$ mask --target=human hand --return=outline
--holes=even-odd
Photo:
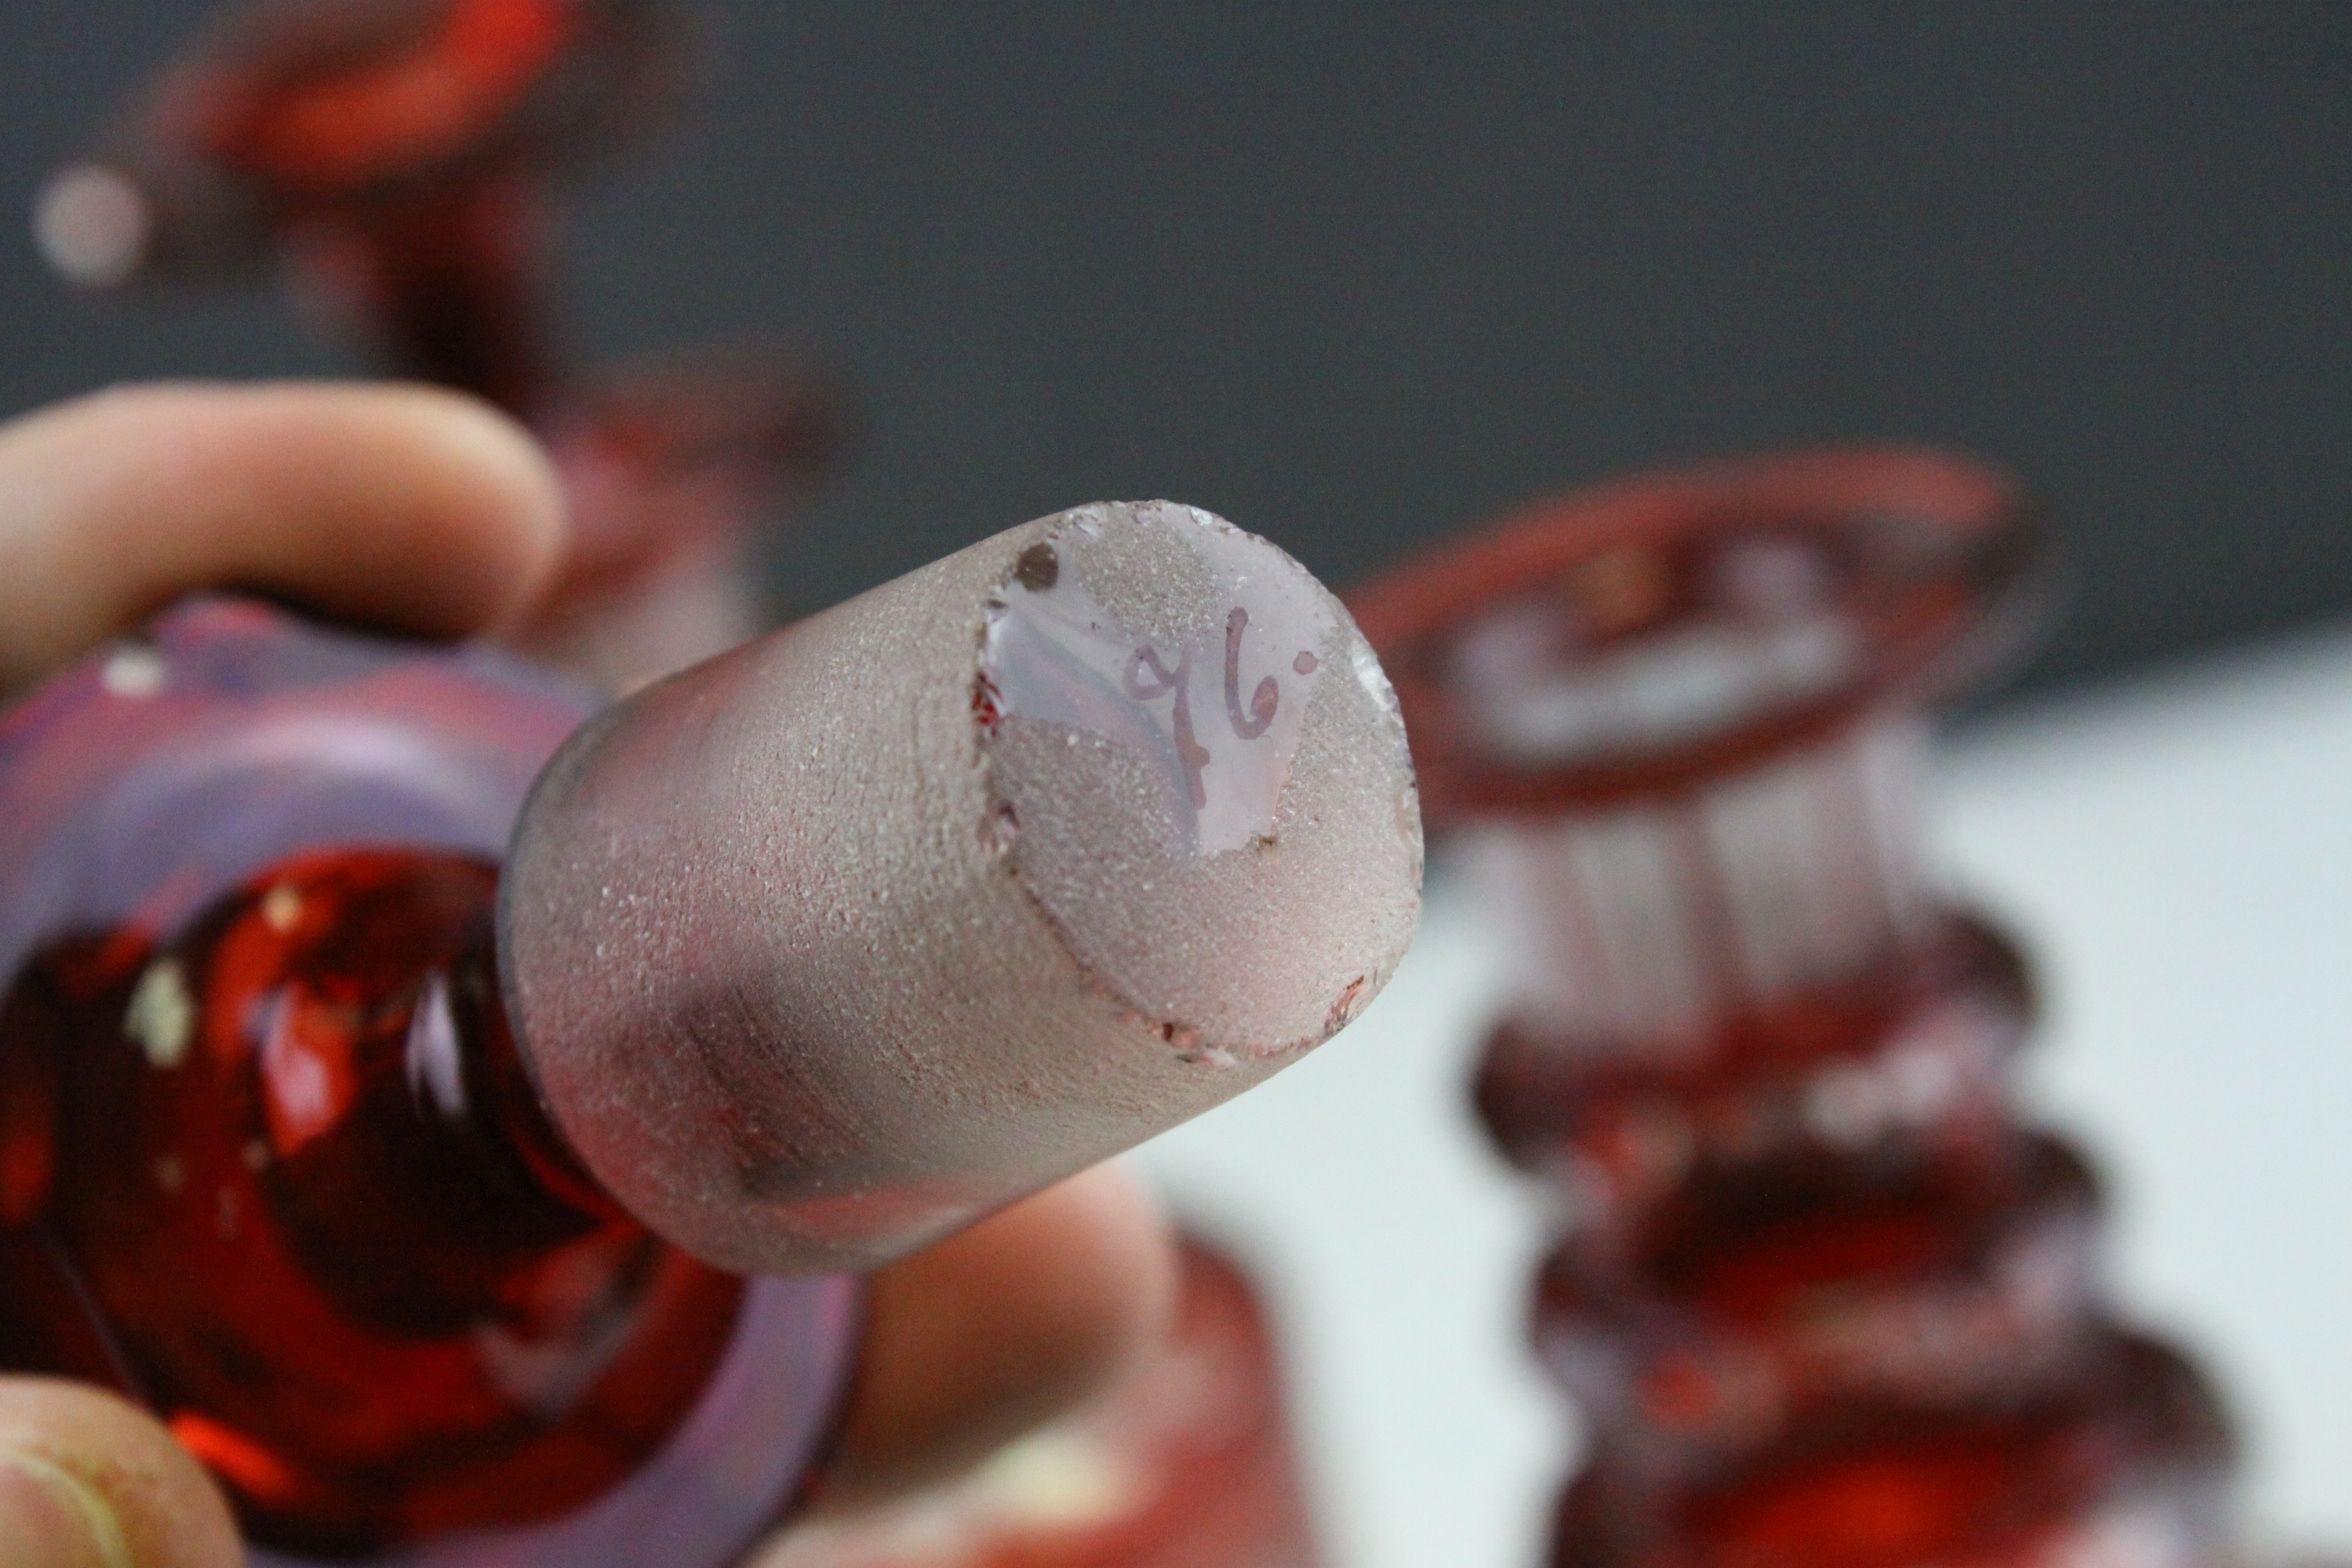
[[[442,393],[408,389],[286,385],[251,388],[178,385],[108,393],[0,426],[0,685],[23,685],[193,590],[241,588],[295,601],[340,619],[426,635],[457,636],[495,629],[526,610],[563,550],[563,503],[552,469],[527,435],[487,409]],[[1173,1291],[1173,1254],[1149,1202],[1117,1173],[1102,1169],[1036,1197],[876,1277],[870,1290],[870,1322],[839,1446],[819,1503],[872,1501],[958,1469],[1097,1389],[1155,1337]],[[111,1395],[48,1378],[0,1378],[0,1568],[233,1568],[242,1560],[227,1506],[199,1467],[152,1419]]]

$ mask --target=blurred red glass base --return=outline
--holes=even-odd
[[[1031,1437],[951,1487],[879,1513],[797,1531],[761,1568],[1316,1568],[1324,1561],[1314,1541],[1284,1405],[1276,1347],[1251,1285],[1233,1263],[1196,1240],[1186,1241],[1175,1329],[1166,1347],[1089,1412]]]
[[[2171,1353],[2150,1343],[2117,1340],[2080,1359],[2046,1389],[2013,1407],[1925,1416],[1903,1412],[1821,1426],[1718,1472],[1661,1482],[1597,1459],[1574,1483],[1562,1505],[1553,1563],[1561,1568],[1893,1568],[1932,1564],[1963,1568],[2218,1568],[2230,1561],[2226,1499],[2229,1447],[2203,1383]]]
[[[645,1561],[630,1532],[659,1535],[672,1564],[733,1562],[793,1502],[831,1420],[854,1329],[851,1282],[727,1277],[663,1242],[618,1208],[556,1134],[508,1026],[493,950],[498,866],[527,788],[588,708],[568,686],[486,650],[433,652],[310,627],[250,603],[196,600],[51,681],[0,716],[0,860],[11,872],[0,937],[12,979],[0,1012],[0,1366],[109,1386],[153,1410],[222,1483],[250,1539],[254,1568],[365,1562],[413,1568],[601,1568]]]

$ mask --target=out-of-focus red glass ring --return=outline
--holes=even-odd
[[[1875,968],[1852,981],[1810,990],[1726,1021],[1702,1051],[1616,1053],[1506,1021],[1492,1035],[1473,1090],[1481,1118],[1508,1160],[1556,1184],[1570,1181],[1585,1224],[1623,1224],[1684,1184],[1775,1157],[1860,1158],[1900,1146],[1943,1155],[1984,1144],[2004,1121],[2007,1074],[2037,1010],[2024,958],[2004,934],[1980,918],[1954,910],[1903,966]]]
[[[470,167],[545,150],[561,154],[643,114],[668,73],[667,22],[647,0],[398,0],[319,7],[307,1],[298,7],[269,6],[250,13],[165,89],[159,110],[164,143],[187,148],[291,205],[372,199],[405,188],[462,176]]]
[[[294,230],[314,241],[338,225],[415,224],[426,214],[495,236],[517,223],[514,210],[540,172],[586,158],[662,117],[680,77],[679,25],[669,0],[267,0],[238,11],[197,53],[165,72],[137,114],[96,155],[61,172],[40,199],[35,226],[52,265],[79,285],[95,289],[249,273],[281,253]],[[433,230],[419,244],[462,249],[467,237]],[[452,216],[471,207],[484,209],[464,223]]]
[[[1924,449],[1893,447],[1802,451],[1638,477],[1543,502],[1477,537],[1444,546],[1354,592],[1349,603],[1395,686],[1414,739],[1425,805],[1433,814],[1559,812],[1672,789],[1832,731],[1869,706],[1930,703],[1979,676],[2021,641],[2041,602],[2043,546],[2010,479],[1967,458]],[[1856,634],[1853,664],[1825,689],[1770,703],[1696,735],[1553,763],[1501,756],[1476,733],[1446,666],[1465,637],[1501,608],[1541,604],[1547,595],[1606,594],[1648,580],[1651,602],[1612,637],[1651,635],[1689,608],[1662,579],[1719,541],[1776,537],[1856,561],[1836,613]]]
[[[1725,1193],[1737,1217],[1685,1236],[1569,1239],[1544,1262],[1533,1335],[1541,1358],[1615,1442],[1698,1454],[1740,1452],[1787,1434],[1824,1428],[1859,1410],[1937,1414],[2015,1399],[2048,1382],[2091,1344],[2097,1288],[2093,1259],[2100,1192],[2094,1175],[2067,1145],[2036,1137],[2017,1145],[2010,1170],[1991,1174],[1937,1166],[1848,1178],[1823,1171],[1756,1174]],[[1773,1213],[1752,1213],[1748,1193],[1778,1179],[1793,1196]]]
[[[1759,1462],[1745,1462],[1697,1486],[1674,1482],[1663,1492],[1604,1449],[1569,1488],[1559,1512],[1552,1568],[1870,1568],[2050,1568],[2089,1563],[2199,1565],[2219,1563],[2228,1510],[2219,1503],[2235,1459],[2228,1421],[2202,1377],[2165,1344],[2127,1334],[2119,1336],[2074,1383],[2036,1406],[1926,1423],[1906,1414],[1887,1426],[1819,1435]]]

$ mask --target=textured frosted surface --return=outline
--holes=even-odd
[[[1078,509],[1023,552],[990,607],[974,704],[999,805],[995,839],[1073,954],[1101,987],[1188,1053],[1264,1055],[1312,1044],[1346,1021],[1379,987],[1409,938],[1417,906],[1421,827],[1394,696],[1344,610],[1305,570],[1274,546],[1198,509],[1155,502]]]
[[[1092,506],[1023,525],[639,693],[574,737],[535,790],[503,882],[509,1000],[542,1089],[574,1146],[608,1188],[664,1235],[724,1268],[781,1272],[870,1267],[1232,1098],[1331,1034],[1377,993],[1411,941],[1421,877],[1417,795],[1393,697],[1343,608],[1280,550],[1190,508],[1152,503]]]

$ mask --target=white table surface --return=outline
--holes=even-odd
[[[2249,1503],[2266,1535],[2352,1543],[2352,1048],[2352,628],[2031,707],[1977,727],[1944,754],[1937,857],[1954,882],[2020,932],[2037,962],[2048,1007],[2030,1075],[2031,1103],[2093,1150],[2116,1192],[2112,1253],[2123,1296],[2146,1318],[2191,1339],[2223,1382],[2255,1446]],[[1257,1093],[1159,1141],[1139,1158],[1191,1215],[1250,1254],[1282,1318],[1314,1480],[1341,1568],[1520,1568],[1533,1562],[1544,1507],[1574,1443],[1574,1423],[1532,1376],[1520,1346],[1535,1234],[1525,1195],[1483,1149],[1464,1107],[1470,1051],[1494,995],[1477,917],[1438,868],[1421,942],[1387,993],[1345,1038]]]

